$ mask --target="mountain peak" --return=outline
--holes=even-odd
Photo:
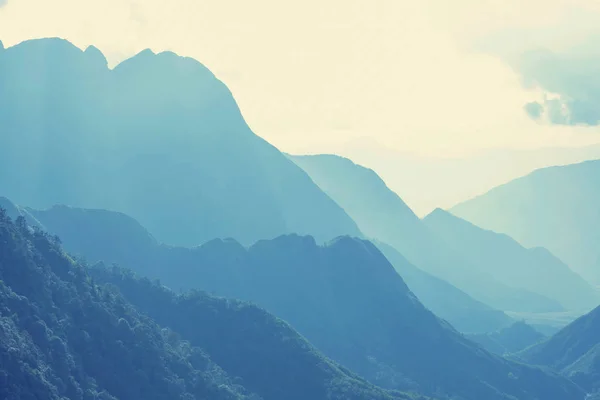
[[[108,63],[106,58],[102,52],[96,47],[92,45],[89,45],[84,52],[89,58],[92,62],[101,65],[106,68],[108,67]]]

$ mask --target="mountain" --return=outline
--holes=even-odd
[[[43,208],[58,204],[114,210],[132,215],[150,229],[161,242],[190,246],[218,237],[233,237],[245,244],[287,233],[312,234],[321,242],[342,234],[361,235],[356,225],[340,207],[318,188],[306,174],[274,147],[253,133],[245,122],[233,97],[227,87],[199,62],[167,52],[156,54],[147,49],[110,70],[102,53],[92,46],[82,51],[66,41],[58,39],[31,40],[0,51],[0,119],[2,145],[0,149],[0,183],[3,193],[18,203]]]
[[[491,148],[457,156],[442,154],[437,156],[431,155],[424,155],[393,149],[378,142],[371,136],[336,144],[336,153],[348,158],[361,165],[367,165],[376,170],[392,190],[399,194],[419,217],[424,217],[436,208],[448,209],[466,200],[482,194],[496,187],[540,168],[551,166],[566,165],[600,158],[600,145],[594,145],[579,147],[568,146],[525,149]]]
[[[600,284],[600,250],[597,245],[600,240],[600,161],[590,161],[566,166],[544,168],[491,190],[483,195],[455,206],[450,211],[454,214],[484,228],[509,235],[526,247],[545,247],[579,274],[594,284]]]
[[[475,265],[434,234],[412,211],[397,194],[390,190],[382,179],[372,170],[355,164],[350,160],[337,156],[327,155],[315,156],[291,156],[291,159],[306,171],[320,188],[342,207],[352,217],[366,236],[391,245],[416,266],[435,276],[443,279],[462,290],[474,298],[494,308],[505,311],[540,312],[560,311],[564,308],[553,299],[499,282],[481,266]]]
[[[407,260],[394,248],[381,242],[374,242],[380,251],[384,254],[412,291],[423,304],[438,316],[450,322],[454,328],[464,333],[483,333],[495,331],[511,324],[513,320],[503,312],[492,308],[476,300],[447,282],[429,274],[413,265]]]
[[[200,289],[221,296],[253,302],[288,322],[301,334],[326,355],[377,385],[393,389],[421,392],[438,398],[475,399],[508,399],[512,396],[521,399],[577,399],[583,394],[571,383],[533,368],[513,363],[488,353],[464,337],[421,305],[389,262],[373,244],[364,240],[341,237],[324,246],[318,245],[313,238],[294,235],[282,236],[272,240],[262,240],[247,249],[232,239],[217,239],[191,249],[158,244],[151,238],[142,242],[127,258],[121,252],[123,238],[114,230],[128,230],[133,220],[122,213],[111,219],[100,212],[73,211],[74,219],[81,218],[79,224],[64,223],[60,229],[52,229],[49,218],[43,218],[43,213],[53,213],[52,209],[36,214],[51,231],[60,234],[66,248],[74,253],[86,256],[90,263],[96,260],[88,255],[106,252],[102,260],[128,266],[138,273],[149,276],[176,290]],[[86,228],[84,220],[98,228]],[[66,212],[71,208],[65,207],[59,211]]]
[[[197,291],[180,296],[146,279],[138,279],[129,271],[96,267],[90,271],[63,253],[57,241],[38,229],[31,231],[22,218],[13,223],[0,209],[0,381],[0,398],[9,400],[26,399],[170,399],[259,400],[298,399],[406,400],[414,397],[398,392],[389,392],[375,387],[322,355],[287,324],[253,305],[211,296]]]
[[[43,227],[51,232],[59,235],[70,251],[93,260],[109,259],[123,265],[139,264],[139,254],[152,254],[159,245],[158,241],[136,221],[124,214],[100,210],[91,210],[62,206],[55,206],[50,209],[41,211],[28,208],[22,208],[38,221],[44,221]],[[485,332],[494,331],[510,324],[512,320],[502,312],[491,308],[475,300],[446,282],[430,275],[412,265],[394,249],[382,243],[376,243],[379,247],[421,301],[437,315],[447,320],[456,328],[463,332]]]
[[[90,274],[95,281],[116,286],[125,297],[140,310],[164,326],[169,326],[194,346],[200,347],[210,354],[213,360],[243,380],[245,386],[260,394],[266,399],[305,399],[309,398],[364,399],[424,399],[424,397],[397,392],[389,392],[376,388],[343,367],[325,358],[287,324],[255,306],[239,301],[213,297],[198,291],[178,296],[166,288],[147,279],[139,279],[130,271],[114,267],[110,269],[97,265],[90,269]],[[239,362],[246,359],[250,362]]]
[[[548,366],[560,371],[590,391],[600,391],[600,335],[600,306],[591,312],[579,318],[545,341],[535,346],[528,348],[519,354],[520,359],[534,364]]]
[[[588,311],[600,304],[600,295],[593,287],[561,261],[544,248],[527,249],[505,234],[500,234],[480,228],[441,209],[437,209],[422,220],[431,230],[454,249],[475,265],[486,268],[487,272],[500,282],[546,296],[558,300],[566,309]]]
[[[466,336],[471,340],[481,345],[488,351],[501,355],[518,352],[543,340],[546,337],[525,322],[519,321],[496,332],[480,334],[471,334]]]

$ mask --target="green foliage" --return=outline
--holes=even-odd
[[[38,229],[32,229],[20,218],[14,224],[0,208],[0,399],[56,399],[109,400],[122,399],[291,400],[398,400],[415,398],[404,393],[387,391],[374,386],[326,358],[287,324],[254,305],[210,296],[198,290],[178,296],[155,281],[136,278],[131,271],[114,267],[110,269],[97,266],[90,270],[63,254],[59,240]]]
[[[43,399],[209,399],[229,400],[259,398],[253,395],[247,395],[242,387],[236,384],[200,349],[180,340],[173,340],[172,332],[160,328],[155,322],[139,313],[114,290],[94,284],[84,268],[65,257],[56,239],[38,230],[30,230],[21,218],[12,223],[3,212],[0,216],[0,398],[8,400]]]

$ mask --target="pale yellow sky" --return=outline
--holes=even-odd
[[[491,35],[501,38],[498,47],[503,55],[539,46],[562,50],[600,31],[600,2],[589,0],[429,0],[415,1],[393,0],[307,0],[300,2],[273,0],[173,0],[168,2],[153,0],[8,0],[0,10],[0,38],[7,47],[30,38],[54,36],[66,38],[82,48],[92,43],[104,52],[112,65],[148,47],[155,51],[168,50],[199,59],[231,88],[246,119],[255,132],[287,152],[333,152],[344,143],[363,137],[369,137],[393,149],[431,155],[453,155],[489,148],[531,148],[547,146],[577,146],[600,142],[600,128],[550,126],[531,121],[522,110],[524,103],[541,98],[539,90],[526,91],[521,87],[519,77],[498,55],[480,52],[478,45]]]

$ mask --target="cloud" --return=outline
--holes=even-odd
[[[8,1],[9,0],[0,0],[0,8],[6,5]]]
[[[597,72],[600,68],[600,57],[593,54],[578,54],[558,53],[547,50],[539,50],[525,53],[519,57],[514,67],[522,77],[524,86],[534,87],[542,91],[544,96],[544,100],[533,103],[529,103],[524,107],[527,114],[534,119],[543,119],[551,124],[564,125],[590,125],[595,126],[600,124],[600,76]]]
[[[524,89],[537,93],[537,99],[524,103],[523,110],[531,119],[559,126],[600,126],[600,76],[597,72],[600,68],[600,3],[594,0],[572,0],[562,2],[555,0],[554,16],[544,23],[534,24],[523,24],[496,30],[481,36],[474,46],[477,51],[495,55],[509,64],[519,76]]]
[[[544,109],[544,105],[543,105],[538,102],[529,102],[531,103],[527,103],[524,107],[525,112],[533,119],[538,121],[541,117],[543,113]]]

